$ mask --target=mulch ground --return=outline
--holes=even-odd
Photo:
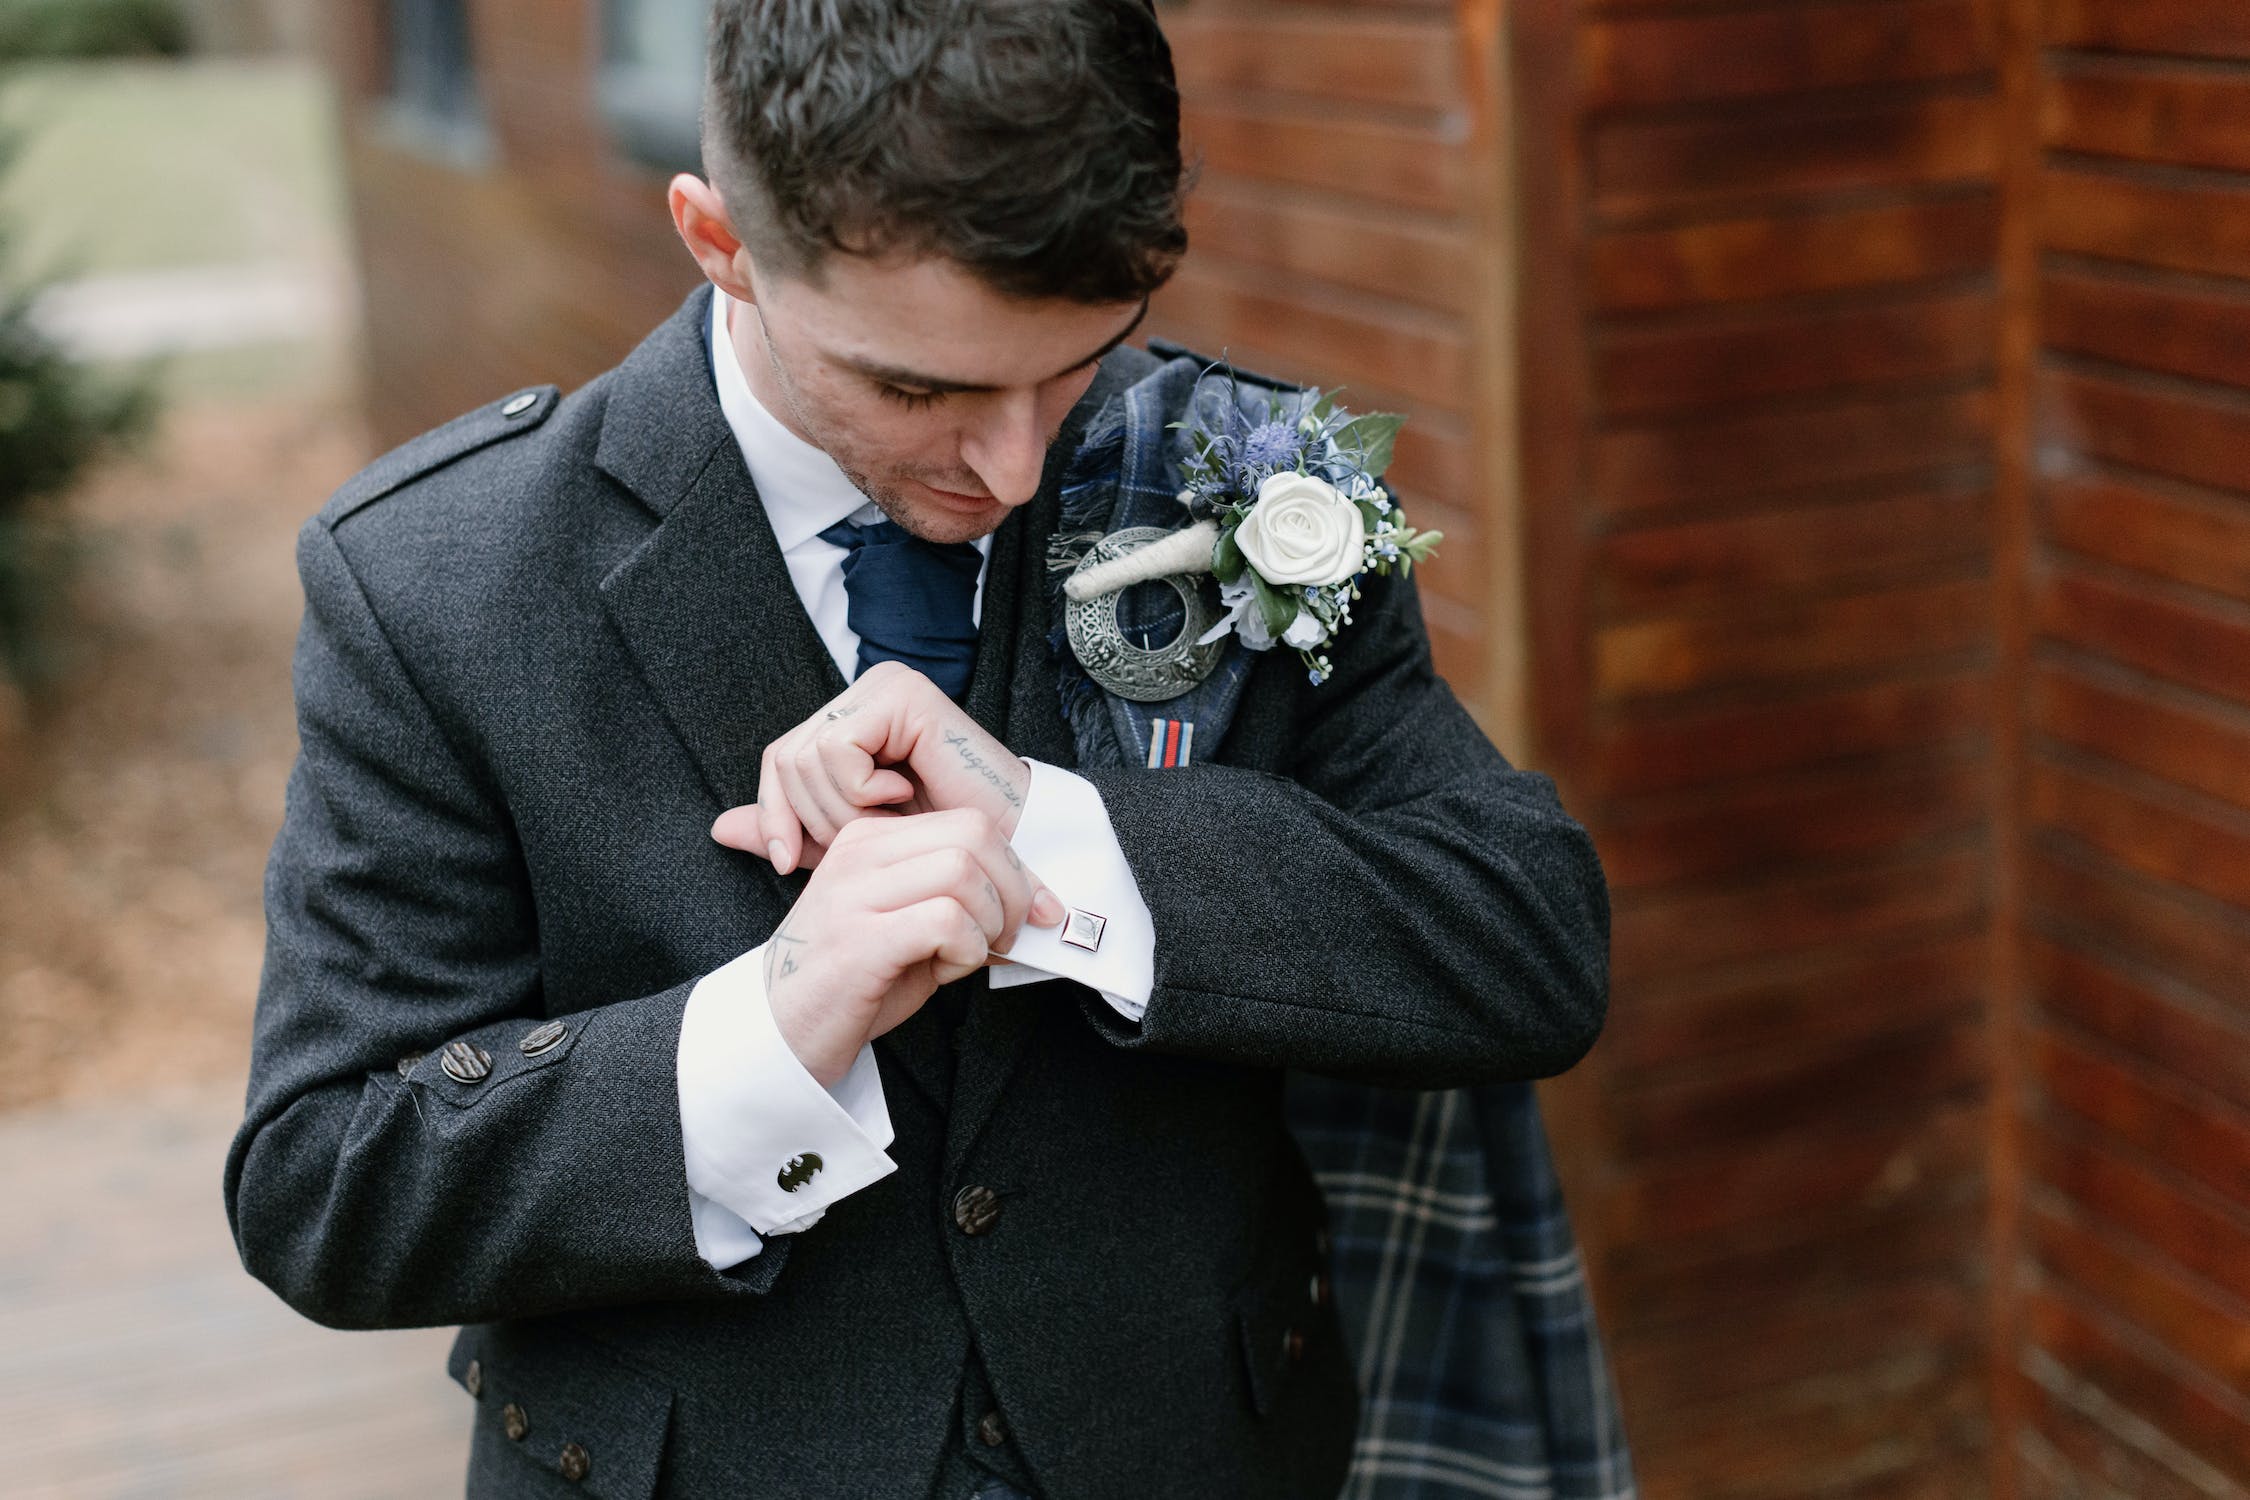
[[[261,877],[296,747],[288,667],[301,604],[293,553],[296,528],[364,458],[365,438],[342,398],[322,396],[174,410],[143,455],[107,465],[72,497],[68,510],[85,551],[63,637],[67,664],[61,681],[0,726],[0,1111],[51,1099],[96,1097],[242,1078],[263,941]]]

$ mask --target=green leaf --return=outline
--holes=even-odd
[[[1231,585],[1238,581],[1247,565],[1246,559],[1237,542],[1234,527],[1224,530],[1214,548],[1212,561],[1213,573],[1222,584]]]
[[[1249,574],[1260,615],[1269,633],[1278,641],[1296,618],[1299,606],[1292,590],[1271,585],[1253,569]]]
[[[1374,535],[1377,525],[1384,517],[1383,511],[1373,502],[1366,499],[1354,502],[1361,513],[1365,523],[1365,533],[1370,537]]]
[[[1341,450],[1358,454],[1361,467],[1370,475],[1382,475],[1390,465],[1394,438],[1406,419],[1401,413],[1363,413],[1343,425],[1335,435],[1336,446]]]

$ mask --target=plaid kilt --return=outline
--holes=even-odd
[[[1292,1073],[1288,1085],[1290,1127],[1329,1204],[1334,1291],[1356,1362],[1363,1414],[1343,1500],[1629,1500],[1636,1493],[1618,1404],[1532,1085],[1513,1082],[1453,1091],[1403,1091]],[[1155,339],[1150,344],[1163,364],[1108,399],[1087,426],[1063,476],[1061,513],[1049,549],[1050,644],[1081,764],[1161,768],[1189,763],[1196,747],[1219,744],[1248,675],[1252,653],[1235,646],[1209,678],[1182,696],[1156,704],[1133,703],[1101,691],[1077,667],[1062,626],[1061,581],[1096,538],[1123,527],[1182,525],[1177,495],[1184,442],[1166,424],[1196,415],[1214,426],[1232,400],[1261,422],[1269,399],[1295,387],[1208,371],[1215,362]],[[1121,600],[1121,624],[1168,639],[1178,618],[1134,620]]]
[[[1635,1490],[1617,1403],[1533,1089],[1523,1082],[1432,1093],[1390,1090],[1295,1073],[1289,1079],[1290,1126],[1329,1203],[1335,1289],[1363,1395],[1361,1427],[1343,1500],[1629,1500]]]

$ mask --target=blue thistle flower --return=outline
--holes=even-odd
[[[1269,421],[1251,430],[1242,441],[1239,460],[1244,469],[1277,470],[1294,466],[1301,450],[1300,436],[1289,423]]]

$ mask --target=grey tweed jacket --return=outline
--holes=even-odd
[[[1346,1473],[1357,1399],[1333,1308],[1320,1293],[1322,1200],[1283,1124],[1283,1068],[1420,1088],[1552,1075],[1575,1063],[1599,1032],[1605,1003],[1606,903],[1597,856],[1544,777],[1510,768],[1433,674],[1411,583],[1375,580],[1325,686],[1310,688],[1290,652],[1260,662],[1226,738],[1179,772],[1090,768],[1158,931],[1154,995],[1138,1027],[1066,980],[992,992],[974,975],[950,1039],[933,1005],[876,1043],[900,1169],[728,1274],[694,1253],[673,1072],[681,1010],[696,979],[767,937],[803,884],[708,838],[715,814],[754,797],[761,749],[844,687],[793,591],[707,374],[700,292],[620,366],[572,395],[495,404],[412,442],[346,484],[299,534],[306,608],[294,670],[302,743],[266,882],[269,935],[245,1119],[226,1162],[226,1202],[245,1266],[308,1317],[343,1328],[463,1323],[451,1367],[474,1400],[471,1494],[923,1496],[957,1425],[971,1348],[1018,1453],[1046,1499],[1332,1496]],[[1065,424],[1043,489],[995,534],[968,709],[1018,753],[1075,765],[1047,648],[1041,573],[1059,463],[1088,413],[1151,362],[1121,349]],[[950,1206],[971,1185],[997,1195],[998,1218],[971,1235]],[[490,1056],[473,1083],[444,1066],[454,1042]],[[563,1035],[541,1051],[520,1044],[549,1019]]]

